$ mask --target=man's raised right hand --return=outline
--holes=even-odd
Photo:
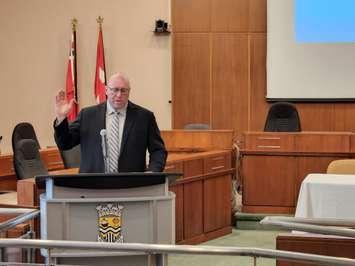
[[[61,89],[57,94],[55,100],[55,113],[57,121],[58,124],[62,122],[67,116],[68,113],[70,112],[74,105],[75,101],[76,100],[72,99],[69,101],[67,100],[65,91]]]

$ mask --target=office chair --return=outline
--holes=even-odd
[[[355,159],[342,159],[340,160],[335,160],[330,163],[327,168],[327,174],[355,174]]]
[[[264,131],[271,132],[294,132],[301,131],[300,121],[298,113],[296,108],[293,104],[285,102],[277,102],[272,105],[269,110],[266,120]]]
[[[62,158],[64,166],[66,169],[71,168],[79,168],[80,164],[80,159],[81,155],[80,144],[68,150],[61,150],[60,148],[60,154]]]
[[[32,125],[33,124],[31,124],[27,122],[22,122],[18,124],[17,124],[14,129],[12,135],[12,147],[14,151],[15,145],[19,140],[24,139],[33,139],[38,147],[38,149],[40,149],[40,145],[34,129]]]
[[[41,175],[48,174],[48,172],[44,165],[39,153],[38,144],[32,139],[21,139],[15,144],[14,155],[13,162],[14,160],[14,166],[17,178],[20,179],[30,178],[37,175]]]
[[[189,123],[191,124],[186,124],[184,127],[184,129],[191,130],[208,130],[210,129],[210,125],[201,123]]]
[[[30,123],[26,122],[21,122],[16,125],[12,133],[12,143],[13,155],[14,159],[13,161],[15,173],[17,177],[22,176],[22,174],[17,172],[18,170],[18,165],[16,165],[15,160],[16,154],[17,150],[18,152],[17,145],[21,140],[26,139],[32,139],[35,143],[36,146],[38,150],[40,149],[40,145],[33,126]]]

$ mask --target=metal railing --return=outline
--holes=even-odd
[[[42,248],[47,250],[47,265],[54,265],[54,258],[61,255],[64,249],[107,251],[132,252],[138,252],[146,255],[155,257],[151,265],[163,265],[163,256],[167,254],[176,254],[234,256],[248,256],[254,259],[255,266],[258,258],[269,258],[273,259],[307,263],[319,265],[332,265],[336,266],[345,265],[355,265],[355,259],[333,257],[295,252],[257,248],[209,246],[171,245],[150,244],[128,243],[121,244],[115,243],[110,243],[79,241],[45,240],[21,239],[0,239],[0,249],[14,247],[27,248],[33,250],[33,248]],[[290,229],[307,231],[345,236],[355,236],[355,230],[342,228],[332,228],[314,225],[319,222],[334,226],[344,225],[349,226],[355,225],[355,221],[351,220],[334,220],[300,219],[285,217],[267,217],[260,223],[275,225]],[[18,216],[3,223],[0,223],[0,233],[5,231],[21,223],[31,220],[39,215],[39,210],[35,209],[22,209],[2,208],[0,213],[13,214],[19,214]],[[0,265],[40,265],[31,263],[6,263],[4,264],[0,262]],[[28,261],[33,263],[33,255]],[[31,230],[33,237],[33,231]]]
[[[344,265],[355,265],[355,259],[340,258],[327,256],[285,251],[267,249],[255,248],[233,247],[207,246],[173,245],[148,244],[128,243],[121,244],[115,243],[90,242],[76,241],[42,240],[3,239],[0,239],[0,247],[6,247],[44,248],[48,249],[48,256],[55,256],[56,256],[55,249],[62,249],[97,250],[131,252],[140,252],[149,256],[161,256],[167,254],[182,254],[215,255],[244,256],[254,257],[254,265],[256,265],[256,258],[271,258],[281,260],[300,262],[304,262],[319,265],[337,266]],[[155,265],[160,265],[161,260],[157,259]],[[51,261],[51,258],[49,257],[47,261]]]
[[[311,218],[300,218],[277,216],[268,216],[259,222],[263,225],[271,225],[280,227],[289,230],[295,230],[313,233],[322,234],[350,237],[355,238],[355,230],[350,228],[339,228],[342,227],[355,227],[355,220],[347,219],[337,219]]]
[[[17,216],[4,222],[0,223],[0,233],[12,228],[20,224],[31,220],[36,217],[41,213],[38,209],[17,208],[0,208],[0,213],[1,215],[6,214],[13,215],[18,214]]]
[[[15,217],[1,223],[0,224],[0,237],[6,237],[6,231],[13,228],[18,225],[29,221],[39,216],[40,212],[38,209],[26,208],[0,208],[0,215],[17,215]],[[29,225],[29,230],[19,237],[25,239],[31,239],[35,237],[35,233],[30,222]],[[32,249],[28,249],[26,253],[26,258],[27,262],[34,262],[34,252]],[[6,256],[5,247],[1,245],[0,250],[0,261],[6,260]]]

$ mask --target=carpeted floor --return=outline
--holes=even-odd
[[[271,249],[275,249],[276,245],[276,237],[281,231],[266,230],[268,231],[260,230],[240,230],[234,229],[232,234],[207,242],[201,245],[222,246],[245,247],[254,247]],[[244,266],[253,266],[253,258],[249,257],[231,256],[214,256],[208,255],[204,256],[198,255],[189,255],[179,254],[177,255],[169,255],[169,266]],[[257,258],[257,266],[272,266],[276,265],[276,261],[272,259]]]

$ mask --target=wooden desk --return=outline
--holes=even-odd
[[[184,172],[183,178],[179,180],[171,186],[171,190],[175,192],[176,196],[176,242],[183,244],[194,244],[202,242],[227,234],[231,232],[231,178],[234,171],[234,164],[232,164],[232,151],[234,133],[233,130],[168,130],[161,133],[169,152],[168,159],[165,171],[176,172]]]
[[[293,133],[283,132],[246,132],[244,135],[244,146],[242,150],[242,158],[241,163],[243,186],[243,212],[266,213],[294,213],[300,186],[307,174],[312,173],[325,173],[327,167],[330,162],[337,159],[350,158],[353,156],[355,143],[354,134],[350,132],[297,132]]]
[[[308,253],[322,255],[350,258],[355,259],[355,238],[349,238],[333,236],[310,234],[295,234],[285,233],[277,236],[276,241],[276,249],[279,250]],[[312,264],[291,262],[285,261],[277,261],[277,266],[307,266]]]
[[[173,153],[169,154],[166,169],[169,172],[183,172],[183,178],[176,181],[170,188],[176,195],[176,242],[183,244],[194,244],[202,242],[227,234],[231,232],[231,177],[234,170],[231,165],[231,151],[221,150],[185,154]]]
[[[166,168],[166,172],[183,172],[183,177],[170,186],[171,191],[175,192],[176,196],[176,242],[180,244],[193,244],[203,242],[226,234],[231,233],[231,177],[234,170],[231,165],[231,151],[225,150],[212,151],[192,153],[169,153]],[[29,206],[39,206],[39,195],[44,192],[44,188],[39,188],[35,186],[34,177],[29,179],[19,180],[17,186],[18,204]],[[51,172],[53,174],[74,174],[78,172],[78,169],[68,169]]]
[[[161,134],[167,148],[170,152],[179,151],[193,152],[194,151],[205,151],[221,149],[232,149],[232,142],[234,135],[233,130],[162,130]],[[17,180],[14,172],[12,154],[2,154],[0,157],[0,191],[15,191],[17,186]],[[64,166],[59,151],[56,147],[48,147],[50,148],[41,149],[40,152],[42,158],[48,171],[64,169]]]
[[[170,189],[176,193],[176,243],[192,244],[198,243],[227,234],[231,232],[231,180],[234,169],[232,162],[232,149],[233,130],[170,130],[161,132],[169,153],[165,170],[169,172],[183,172],[183,177],[171,185]],[[17,184],[18,198],[18,204],[30,206],[39,206],[39,199],[38,195],[44,191],[43,188],[37,188],[34,183],[34,179],[19,180]],[[50,172],[56,174],[66,173],[75,175],[75,171],[69,169],[64,171]],[[55,164],[56,168],[60,169],[60,164]],[[55,150],[59,157],[59,152],[56,148]],[[8,173],[13,174],[10,169]]]

